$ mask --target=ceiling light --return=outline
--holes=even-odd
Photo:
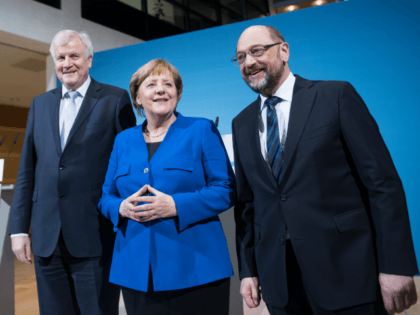
[[[291,5],[285,8],[287,9],[285,10],[289,11],[293,11],[297,9],[297,6],[293,5]]]
[[[313,3],[316,5],[321,5],[325,3],[326,2],[322,0],[318,0]]]

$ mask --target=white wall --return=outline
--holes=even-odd
[[[54,35],[59,31],[65,29],[71,29],[77,31],[84,31],[88,33],[91,38],[95,52],[134,44],[144,41],[139,39],[122,33],[81,18],[81,0],[61,0],[61,10],[30,0],[0,0],[0,30],[46,43],[50,43]]]

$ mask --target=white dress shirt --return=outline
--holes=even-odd
[[[77,113],[78,113],[81,107],[84,98],[86,94],[91,81],[91,79],[89,75],[87,79],[77,90],[79,92],[80,96],[75,99],[76,106],[77,108]],[[62,89],[62,96],[60,101],[59,122],[59,130],[61,135],[61,133],[64,121],[63,109],[67,106],[66,102],[72,101],[68,98],[63,97],[69,90],[63,84]],[[19,236],[28,236],[28,234],[26,233],[18,233],[14,234],[9,235],[11,238]]]
[[[285,81],[274,94],[273,96],[277,96],[283,100],[275,106],[278,118],[282,115],[284,119],[285,128],[284,129],[279,126],[279,138],[282,139],[284,130],[286,133],[286,137],[289,123],[290,111],[293,93],[294,84],[296,79],[291,72]],[[267,98],[260,94],[261,103],[260,118],[260,123],[259,134],[261,146],[261,150],[262,154],[266,161],[268,161],[267,158],[267,107],[264,103]],[[280,119],[277,120],[280,124]]]
[[[70,98],[65,98],[64,95],[71,90],[67,89],[63,84],[62,89],[62,97],[60,103],[59,124],[59,131],[61,136],[61,134],[64,122],[64,110],[71,101]],[[86,94],[91,81],[91,79],[89,75],[88,77],[84,83],[75,91],[79,92],[80,96],[76,97],[75,101],[76,107],[76,112],[78,113],[82,104],[84,98]]]

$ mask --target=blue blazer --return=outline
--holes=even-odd
[[[218,215],[233,205],[236,198],[236,186],[233,172],[221,138],[214,124],[206,119],[188,118],[178,113],[177,119],[170,127],[162,143],[149,162],[148,151],[142,132],[142,126],[131,128],[119,134],[115,141],[103,187],[102,197],[99,202],[99,208],[103,215],[111,220],[117,233],[110,276],[110,281],[122,286],[146,292],[148,287],[149,266],[151,266],[154,290],[159,291],[180,289],[199,285],[229,277],[233,275],[226,241]],[[132,220],[119,218],[119,207],[122,201],[147,184],[173,197],[178,213],[177,217],[154,220],[150,222],[140,223]]]

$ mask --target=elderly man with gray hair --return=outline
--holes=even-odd
[[[50,50],[55,63],[56,74],[62,86],[34,98],[30,108],[10,218],[10,230],[13,252],[21,262],[32,265],[32,250],[34,255],[40,311],[40,315],[77,314],[102,315],[118,315],[119,288],[108,282],[109,271],[115,235],[111,224],[99,214],[97,206],[115,136],[120,132],[135,125],[136,121],[127,91],[116,87],[99,83],[89,76],[89,70],[92,66],[93,50],[91,42],[87,34],[64,29],[53,38]],[[32,247],[29,236],[31,231]]]

